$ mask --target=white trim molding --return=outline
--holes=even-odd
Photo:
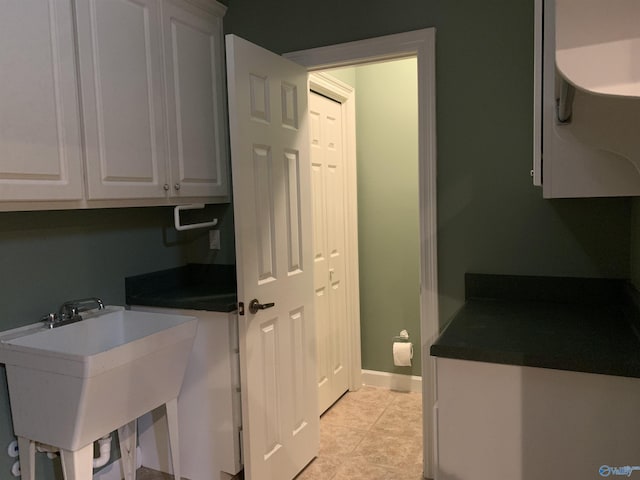
[[[430,354],[430,347],[437,337],[439,331],[437,265],[436,150],[435,42],[435,28],[419,30],[364,40],[288,53],[285,57],[307,67],[310,72],[338,67],[351,66],[386,60],[410,57],[417,57],[418,81],[419,162],[420,242],[420,296],[422,371],[423,383],[423,412],[432,412],[436,400],[435,383],[435,363]],[[424,440],[423,444],[425,477],[433,478],[434,457],[433,453],[434,423],[431,414],[424,414],[423,419]]]
[[[402,374],[376,371],[362,369],[362,385],[379,387],[391,390],[403,392],[413,392],[418,393],[422,391],[422,377]]]

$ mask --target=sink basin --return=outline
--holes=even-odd
[[[0,363],[5,363],[6,367],[15,435],[68,450],[77,450],[155,408],[178,396],[196,330],[197,318],[189,316],[128,311],[120,307],[109,306],[103,310],[84,313],[82,321],[49,330],[38,323],[0,333]]]

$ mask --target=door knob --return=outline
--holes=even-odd
[[[254,299],[250,302],[249,307],[249,309],[250,313],[254,314],[258,313],[259,310],[264,310],[275,306],[274,302],[262,304],[256,299]]]

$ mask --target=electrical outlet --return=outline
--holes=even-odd
[[[209,246],[210,250],[220,250],[221,246],[220,241],[220,230],[216,229],[214,229],[209,231]]]

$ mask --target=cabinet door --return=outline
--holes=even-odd
[[[182,196],[228,196],[228,188],[226,132],[226,103],[223,90],[222,19],[202,13],[198,15],[184,7],[165,0],[163,7],[163,28],[165,47],[171,186],[172,194]]]
[[[77,0],[78,43],[86,138],[86,150],[88,199],[155,198],[165,197],[166,153],[164,142],[162,64],[160,5],[156,0],[121,0],[117,1]]]
[[[3,0],[0,19],[0,201],[25,200],[73,200],[82,198],[82,179],[81,146],[71,0]]]

